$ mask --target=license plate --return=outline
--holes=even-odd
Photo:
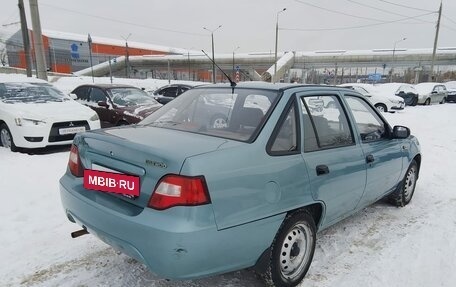
[[[75,127],[63,128],[59,129],[59,133],[60,135],[75,134],[80,132],[84,132],[86,130],[84,126],[80,127]]]
[[[140,180],[138,176],[135,176],[117,173],[86,169],[84,172],[84,188],[91,190],[114,193],[136,197],[138,197],[140,193]]]

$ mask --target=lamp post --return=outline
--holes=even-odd
[[[94,84],[94,76],[93,67],[92,50],[92,39],[89,33],[88,35],[88,43],[89,51],[89,55],[91,70],[92,80]]]
[[[394,42],[392,58],[392,63],[390,79],[390,83],[394,82],[393,81],[393,75],[395,60],[395,55],[396,45],[401,42],[406,40],[407,38],[405,38],[405,37],[401,39]]]
[[[232,55],[233,53],[232,62],[232,76],[234,80],[235,77],[235,52],[241,47],[239,46],[238,46],[233,50]]]
[[[212,79],[213,83],[216,83],[215,64],[213,63],[215,62],[214,55],[214,40],[213,33],[218,30],[218,29],[222,27],[222,25],[220,25],[215,29],[211,30],[205,27],[203,27],[203,29],[209,31],[211,34],[212,52]]]
[[[120,37],[125,40],[126,54],[125,62],[126,68],[126,77],[129,78],[130,76],[129,56],[129,50],[128,41],[129,37],[133,34],[129,33],[128,36],[125,37],[123,36]]]
[[[272,82],[275,83],[277,78],[276,79],[277,69],[277,58],[278,40],[278,24],[279,14],[287,10],[284,8],[276,13],[276,21],[275,38],[275,49],[274,66],[274,74],[272,78]]]

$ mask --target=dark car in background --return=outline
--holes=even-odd
[[[183,84],[170,84],[172,85],[167,85],[162,87],[158,89],[153,92],[154,99],[156,100],[163,105],[168,103],[186,91],[194,87],[195,87],[195,85]]]
[[[149,96],[146,92],[136,87],[125,85],[101,84],[93,84],[89,85],[83,85],[78,87],[72,91],[73,97],[82,104],[88,106],[97,112],[101,123],[102,128],[106,127],[132,124],[137,123],[162,106],[162,105]]]

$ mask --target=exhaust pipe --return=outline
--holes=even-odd
[[[71,237],[74,238],[76,238],[90,233],[85,229],[80,229],[82,230],[75,231],[71,233]]]

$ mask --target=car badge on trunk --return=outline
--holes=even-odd
[[[165,163],[161,162],[159,162],[151,160],[146,160],[146,164],[149,165],[160,168],[164,168],[163,169],[167,168],[167,165]]]

